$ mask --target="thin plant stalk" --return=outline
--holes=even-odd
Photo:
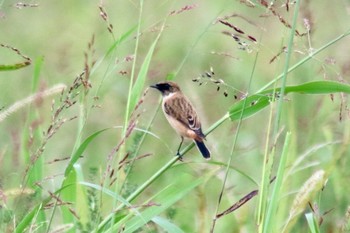
[[[270,153],[266,150],[264,158],[261,183],[261,188],[259,194],[258,220],[259,232],[264,232],[264,226],[266,223],[266,210],[268,195],[271,173],[272,168],[274,159],[275,151],[275,145]],[[282,81],[280,92],[280,96],[284,96],[287,77],[288,72],[289,68],[290,59],[293,49],[293,44],[296,26],[297,18],[299,10],[300,0],[296,0],[295,9],[293,17],[292,26],[290,30],[290,34],[287,51],[286,59],[283,73],[281,77]],[[277,141],[277,139],[283,103],[284,99],[280,98],[278,101],[273,136],[276,139],[273,141]]]

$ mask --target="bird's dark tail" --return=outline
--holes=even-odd
[[[200,141],[194,140],[196,144],[197,147],[201,153],[204,158],[208,160],[209,158],[210,160],[210,152],[205,145],[203,141]]]

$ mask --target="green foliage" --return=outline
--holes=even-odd
[[[30,58],[24,55],[17,49],[8,45],[5,45],[0,43],[0,49],[2,46],[2,48],[10,50],[12,53],[16,54],[21,57],[23,61],[11,64],[10,65],[6,64],[0,64],[0,71],[11,71],[23,68],[29,66],[31,63],[32,62]]]
[[[208,1],[190,5],[186,1],[156,2],[139,0],[139,2],[123,1],[81,1],[38,4],[30,3],[0,4],[0,84],[2,88],[0,106],[0,232],[272,232],[346,232],[349,227],[349,153],[350,131],[347,96],[350,92],[348,42],[349,3],[320,1],[275,2],[271,4],[265,1]],[[181,163],[175,153],[180,139],[169,127],[161,112],[158,93],[146,87],[162,80],[171,80],[180,84],[183,91],[195,105],[213,157],[211,161],[204,161],[191,143],[186,142],[180,153],[183,158]]]
[[[249,96],[241,100],[230,107],[229,111],[229,115],[231,120],[237,120],[246,118],[252,116],[265,108],[279,98],[284,98],[280,96],[281,88],[272,89],[266,90],[260,93]],[[299,85],[292,86],[288,86],[284,87],[284,93],[287,94],[291,93],[306,94],[329,94],[341,92],[346,93],[350,93],[350,85],[344,84],[339,82],[327,81],[313,81],[315,82],[310,82]]]
[[[318,233],[320,232],[319,227],[317,223],[316,219],[313,213],[308,213],[306,214],[305,215],[305,216],[307,220],[309,226],[310,232],[311,233]]]
[[[170,185],[166,187],[145,203],[146,207],[150,203],[154,203],[152,206],[152,204],[147,208],[145,210],[141,211],[139,215],[136,215],[125,221],[121,220],[105,232],[113,232],[119,229],[124,225],[124,232],[134,232],[139,229],[143,229],[141,228],[150,221],[153,221],[153,218],[156,218],[155,223],[160,222],[160,226],[176,231],[180,230],[176,227],[172,226],[172,224],[157,219],[157,216],[164,212],[168,208],[178,201],[183,198],[191,191],[206,180],[204,178],[200,178],[196,180],[192,180],[184,179],[186,177],[181,177],[177,182]],[[184,180],[189,180],[185,183]],[[124,217],[128,219],[128,216]],[[160,205],[156,203],[161,203]]]

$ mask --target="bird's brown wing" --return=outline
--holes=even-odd
[[[192,105],[187,99],[182,96],[177,97],[177,96],[172,97],[174,98],[169,98],[164,104],[164,109],[165,113],[174,118],[180,122],[187,128],[193,130],[196,134],[202,138],[204,138],[205,137],[201,129],[201,124],[199,120],[196,112]]]

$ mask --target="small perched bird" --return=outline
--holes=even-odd
[[[162,104],[162,108],[165,115],[167,119],[170,124],[176,131],[181,137],[181,142],[177,151],[177,155],[180,156],[179,152],[184,139],[184,137],[192,139],[196,144],[199,150],[205,159],[210,159],[210,151],[206,147],[203,140],[205,140],[205,136],[202,131],[200,121],[195,110],[190,102],[182,92],[179,86],[175,82],[165,81],[167,82],[162,82],[149,86],[157,89],[161,92],[163,99]]]

